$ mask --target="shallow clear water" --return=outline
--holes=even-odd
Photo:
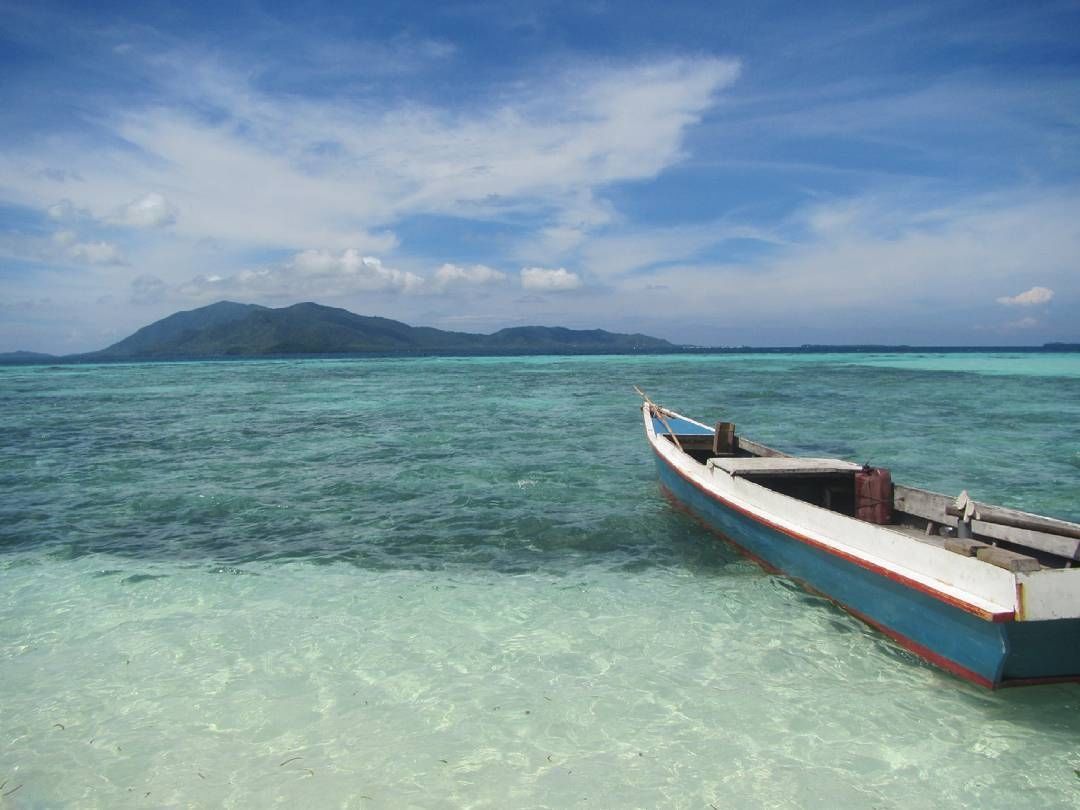
[[[784,449],[836,455],[891,467],[898,481],[1075,519],[1080,518],[1080,355],[889,355],[885,354],[288,361],[0,368],[0,794],[0,806],[637,807],[833,806],[1076,807],[1080,799],[1080,684],[986,693],[927,666],[837,609],[746,562],[662,498],[631,385],[690,416],[736,420],[740,432]]]

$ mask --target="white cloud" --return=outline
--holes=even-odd
[[[1039,286],[1035,286],[1023,292],[1011,297],[1000,297],[996,299],[998,303],[1008,306],[1033,306],[1048,303],[1054,296],[1054,291],[1048,288]]]
[[[682,158],[682,136],[714,102],[715,93],[735,80],[739,70],[737,62],[711,59],[686,59],[604,70],[581,69],[548,79],[547,88],[530,87],[511,104],[468,117],[446,116],[435,110],[394,111],[373,131],[365,128],[362,142],[343,132],[342,139],[374,149],[382,164],[416,189],[408,203],[434,211],[454,211],[465,205],[477,215],[529,197],[554,207],[556,225],[566,228],[606,221],[610,211],[593,199],[592,191],[610,182],[651,178]]]
[[[1075,273],[1071,271],[1080,242],[1080,194],[1041,195],[1024,199],[1013,194],[965,200],[962,205],[942,206],[920,196],[854,199],[843,203],[844,216],[822,218],[830,227],[782,244],[757,259],[732,263],[684,261],[618,278],[612,306],[643,313],[660,308],[676,308],[685,324],[697,319],[713,324],[706,329],[743,329],[741,340],[767,342],[769,330],[810,341],[811,329],[834,330],[833,334],[878,335],[881,342],[962,342],[975,323],[997,321],[992,306],[977,292],[989,288],[1024,289],[1036,278],[1047,282],[1063,296],[1077,292]],[[804,224],[812,220],[816,210],[792,217],[792,229],[805,234]],[[951,309],[969,314],[964,318],[942,318],[939,314]],[[1020,296],[1050,300],[1030,290]],[[1016,322],[1012,328],[1028,328],[1032,324]]]
[[[163,103],[151,108],[108,111],[100,120],[116,136],[95,147],[55,137],[0,155],[0,173],[12,201],[42,208],[61,194],[102,221],[152,228],[173,222],[176,236],[192,239],[214,238],[235,245],[292,250],[311,244],[384,253],[397,243],[389,228],[401,217],[426,213],[487,217],[526,213],[537,220],[556,244],[572,245],[613,215],[609,204],[593,196],[612,182],[651,178],[681,159],[684,133],[714,104],[716,94],[737,79],[737,61],[692,57],[617,67],[568,67],[564,74],[504,88],[489,105],[460,110],[404,102],[384,108],[348,103],[337,97],[320,99],[268,95],[251,84],[253,73],[227,70],[212,61],[172,54],[143,66],[160,88]],[[73,186],[34,169],[59,166],[84,180]],[[212,120],[191,113],[192,108],[224,111]],[[146,188],[170,189],[168,199]]]
[[[506,280],[506,274],[484,265],[474,265],[470,267],[464,267],[449,263],[445,263],[434,274],[434,283],[437,288],[441,289],[457,285],[484,285],[500,283]]]
[[[521,268],[520,274],[522,287],[529,290],[542,291],[564,291],[576,289],[582,286],[582,281],[578,275],[563,268],[553,269],[548,269],[537,267]]]
[[[53,233],[51,237],[52,248],[38,249],[37,255],[29,254],[37,261],[45,260],[66,259],[92,265],[126,265],[127,260],[121,248],[113,243],[105,241],[80,241],[77,232],[67,229],[63,229]]]
[[[292,277],[314,279],[349,292],[362,291],[383,291],[414,292],[423,285],[423,279],[418,275],[385,266],[381,260],[375,257],[362,255],[357,249],[349,248],[338,254],[323,250],[307,250],[296,255],[290,264],[284,268],[284,272]]]
[[[308,250],[300,252],[283,264],[255,269],[247,269],[231,275],[213,274],[197,276],[177,286],[175,292],[182,298],[202,300],[231,296],[261,299],[327,299],[365,292],[412,293],[421,290],[425,281],[418,275],[386,266],[379,258],[364,255],[356,249],[347,249],[339,253],[326,250]]]
[[[839,204],[818,206],[809,211],[807,218],[808,225],[813,232],[825,236],[836,233],[841,233],[849,229],[858,222],[860,212],[858,202],[854,201],[849,204]]]
[[[156,192],[149,192],[125,206],[110,220],[114,223],[139,228],[155,228],[173,224],[176,220],[178,211],[175,206],[161,194]]]
[[[94,265],[126,265],[127,261],[121,249],[115,244],[103,241],[96,241],[92,242],[77,242],[68,244],[65,251],[67,256],[77,261]]]
[[[581,262],[591,275],[608,278],[657,264],[691,260],[706,249],[734,240],[752,241],[777,248],[782,246],[784,240],[776,233],[767,229],[718,221],[694,225],[657,228],[638,227],[628,232],[602,233],[590,238],[581,251]]]
[[[519,243],[514,253],[523,260],[540,255],[554,260],[574,250],[586,242],[594,231],[617,223],[620,217],[610,202],[599,198],[589,189],[582,189],[560,200],[560,209],[550,225],[539,228],[535,235]]]

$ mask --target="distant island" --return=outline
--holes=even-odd
[[[50,354],[20,350],[12,352],[0,353],[0,363],[36,363],[56,359],[56,356]]]
[[[307,302],[279,308],[223,301],[200,308],[178,312],[137,330],[134,334],[98,352],[61,356],[25,351],[0,353],[0,364],[82,363],[112,361],[346,355],[446,355],[615,354],[852,353],[1079,352],[1080,343],[1048,343],[1041,346],[946,346],[805,344],[785,347],[724,346],[720,347],[677,345],[649,335],[538,326],[511,327],[486,335],[413,326],[387,318],[358,315],[343,309]]]
[[[347,310],[306,302],[279,308],[224,301],[200,308],[179,312],[142,328],[130,336],[102,350],[78,356],[79,360],[142,360],[146,359],[255,357],[291,355],[378,354],[628,353],[672,351],[677,347],[665,340],[640,334],[621,334],[598,330],[575,330],[558,327],[527,326],[504,329],[489,335],[445,331],[429,327],[416,327],[391,319],[353,314]]]

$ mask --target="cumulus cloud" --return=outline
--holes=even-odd
[[[996,299],[998,303],[1008,306],[1020,306],[1022,307],[1039,305],[1047,303],[1054,297],[1054,291],[1045,287],[1037,286],[1013,296],[1008,296],[1000,297]]]
[[[434,284],[437,289],[444,289],[451,286],[480,285],[486,285],[500,283],[506,280],[506,274],[487,266],[478,264],[470,267],[464,267],[449,263],[445,263],[434,273]]]
[[[177,216],[177,208],[170,201],[161,194],[156,192],[151,192],[142,196],[125,206],[110,220],[114,223],[138,228],[155,228],[162,227],[175,223]]]
[[[385,266],[381,260],[375,257],[362,255],[357,249],[349,248],[338,254],[323,250],[309,250],[298,253],[284,270],[300,277],[319,279],[343,284],[349,291],[389,291],[412,292],[422,287],[423,279],[418,275]]]
[[[364,255],[354,248],[339,252],[324,250],[306,250],[294,255],[290,260],[275,266],[243,270],[237,273],[200,275],[178,286],[175,291],[179,297],[200,300],[232,296],[266,299],[301,299],[330,298],[364,292],[407,293],[418,292],[425,282],[419,275],[387,266],[378,258]]]
[[[548,269],[537,267],[521,268],[520,274],[522,287],[529,290],[540,291],[564,291],[576,289],[582,286],[582,281],[578,275],[563,268],[553,269]]]

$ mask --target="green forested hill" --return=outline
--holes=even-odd
[[[596,330],[581,330],[535,326],[510,328],[488,335],[445,331],[427,327],[415,327],[391,319],[358,315],[339,308],[303,303],[277,309],[224,301],[195,310],[179,312],[138,330],[131,336],[89,356],[103,358],[138,358],[253,356],[295,354],[446,352],[492,353],[509,352],[607,352],[652,351],[674,348],[669,342],[640,334],[628,335]]]

